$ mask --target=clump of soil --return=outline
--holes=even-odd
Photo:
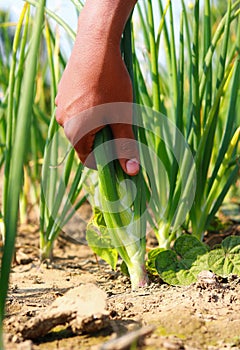
[[[122,275],[119,270],[113,271],[101,260],[97,260],[91,250],[85,245],[72,243],[60,237],[57,241],[54,252],[55,256],[53,262],[45,262],[40,264],[39,259],[37,227],[29,225],[21,228],[16,247],[16,261],[13,265],[9,293],[7,303],[7,316],[4,324],[6,349],[34,349],[84,349],[141,349],[145,350],[160,349],[210,350],[231,349],[240,349],[240,278],[236,276],[231,276],[227,279],[220,279],[208,273],[199,277],[199,281],[191,286],[183,287],[172,287],[165,284],[157,277],[153,277],[149,286],[134,292],[132,291],[128,277]],[[90,314],[86,315],[76,310],[77,301],[86,293],[86,306],[91,300],[90,286],[94,286],[99,293],[95,311],[91,309]],[[55,322],[53,309],[56,304],[68,305],[66,301],[67,293],[71,295],[72,301],[67,308],[66,317],[62,322]],[[91,325],[90,329],[73,327],[73,319],[80,316],[80,325]],[[43,332],[38,331],[42,320],[52,313],[52,319],[42,327]],[[35,333],[29,337],[31,324]],[[105,307],[98,309],[104,298]],[[85,290],[84,294],[79,294],[79,288]]]

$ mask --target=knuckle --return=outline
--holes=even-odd
[[[60,109],[59,106],[56,110],[55,117],[56,120],[59,125],[63,126],[64,123],[63,118],[63,114]]]
[[[118,139],[117,142],[118,156],[122,158],[130,159],[134,157],[132,156],[136,156],[137,152],[137,143],[135,140],[131,139]]]

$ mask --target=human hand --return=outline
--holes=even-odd
[[[101,40],[105,36],[95,28],[90,31],[86,29],[84,17],[80,23],[76,40],[69,60],[58,87],[58,93],[56,99],[57,110],[56,113],[56,118],[59,124],[63,126],[66,134],[72,143],[81,161],[88,167],[95,167],[95,160],[92,152],[96,133],[106,125],[110,125],[114,138],[117,157],[123,170],[130,175],[136,175],[139,170],[139,158],[138,151],[132,128],[132,112],[130,107],[133,99],[131,80],[121,56],[119,43],[109,40]],[[114,108],[115,102],[128,102],[127,104],[123,104],[123,108]]]

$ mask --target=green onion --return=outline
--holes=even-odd
[[[23,178],[23,167],[28,141],[31,122],[32,105],[34,100],[34,93],[35,79],[37,70],[38,52],[40,43],[41,29],[43,21],[45,1],[44,0],[40,0],[38,4],[35,23],[34,24],[31,43],[26,61],[26,65],[28,68],[23,76],[22,91],[22,96],[25,96],[20,101],[17,118],[16,119],[16,128],[10,129],[11,133],[15,130],[14,137],[14,143],[11,135],[8,138],[8,145],[11,144],[11,162],[8,162],[7,167],[8,174],[4,174],[9,177],[6,187],[6,191],[4,215],[5,233],[6,231],[5,241],[2,260],[0,282],[1,287],[0,304],[0,316],[1,332],[2,328],[2,323],[4,316],[4,309],[7,293],[9,276],[11,265],[17,228],[19,201]],[[15,42],[17,45],[19,32],[21,28],[21,23],[19,29],[16,33]],[[22,13],[22,18],[24,18],[28,6],[27,4]],[[4,344],[0,344],[2,349]],[[2,341],[2,335],[0,340]],[[13,71],[15,70],[13,66]]]
[[[149,55],[144,65],[140,63],[137,49],[134,50],[134,69],[137,85],[137,103],[144,104],[165,115],[180,130],[182,137],[167,135],[167,130],[162,123],[162,117],[150,112],[143,114],[146,131],[141,133],[140,141],[146,145],[158,156],[160,166],[151,156],[149,152],[142,155],[146,174],[152,181],[145,181],[152,200],[148,199],[152,217],[151,224],[161,247],[169,247],[172,240],[184,230],[191,231],[197,238],[202,239],[214,216],[218,211],[226,195],[235,182],[239,168],[237,154],[238,139],[237,122],[237,109],[239,90],[239,44],[240,40],[239,9],[240,0],[227,2],[226,11],[222,18],[211,16],[214,9],[209,0],[205,0],[203,9],[199,5],[199,0],[194,1],[193,9],[187,9],[183,0],[178,43],[174,31],[173,13],[174,3],[170,2],[164,9],[162,0],[158,1],[160,12],[162,16],[158,32],[155,31],[156,24],[153,19],[153,2],[149,0],[145,6],[138,4],[138,11],[144,42]],[[193,205],[184,210],[184,198],[189,198],[194,195]],[[159,66],[159,57],[165,55],[166,63],[164,67]],[[139,27],[133,35],[135,46],[142,39],[137,37]],[[175,151],[178,147],[183,152],[177,160]],[[165,45],[162,51],[160,47],[162,31]],[[151,72],[151,81],[142,78]],[[192,162],[188,147],[190,147],[195,165]],[[203,40],[200,40],[200,33],[204,33]],[[185,177],[189,171],[189,182]],[[196,178],[196,190],[193,188]],[[179,52],[177,56],[177,46],[179,46]],[[191,172],[190,164],[194,165]]]
[[[111,246],[115,248],[125,263],[130,277],[132,289],[136,289],[147,285],[148,279],[145,267],[146,237],[146,219],[144,215],[146,210],[145,189],[145,184],[143,178],[142,171],[137,175],[131,178],[124,173],[117,160],[111,160],[112,155],[111,130],[106,126],[105,129],[99,132],[96,136],[94,153],[97,165],[99,182],[99,192],[101,209],[111,242]],[[132,59],[131,24],[131,17],[127,22],[122,41],[122,50],[123,56],[134,86]],[[125,192],[128,198],[127,209],[125,207],[122,196]],[[133,196],[134,191],[129,186],[129,181],[136,191],[136,197]],[[136,138],[138,132],[135,127],[135,132]],[[135,90],[133,95],[136,96]]]
[[[141,201],[144,197],[137,195],[135,199],[129,197],[129,203],[127,209],[122,202],[122,192],[127,193],[132,193],[128,188],[121,192],[121,187],[126,179],[130,180],[130,177],[124,174],[117,160],[111,161],[111,146],[109,146],[109,140],[111,143],[111,130],[106,128],[97,134],[95,144],[95,156],[97,165],[99,181],[99,190],[101,207],[111,241],[112,245],[116,248],[119,254],[127,266],[131,281],[132,290],[146,285],[148,281],[145,266],[146,222],[141,218]],[[135,181],[139,181],[140,174],[135,177]],[[137,215],[139,208],[140,213]],[[140,191],[138,186],[137,191]]]
[[[80,195],[83,183],[82,178],[83,165],[77,161],[73,147],[62,142],[63,137],[60,134],[60,130],[55,118],[55,107],[54,100],[57,90],[57,83],[59,75],[59,70],[55,68],[60,66],[58,55],[59,49],[57,40],[53,40],[48,23],[46,21],[45,29],[48,54],[48,59],[51,75],[51,113],[52,115],[48,131],[48,135],[45,145],[42,170],[41,185],[40,210],[40,254],[41,260],[52,258],[53,254],[53,248],[55,240],[62,229],[75,213],[78,208],[83,204],[88,195]],[[65,150],[66,156],[58,166],[60,149]]]

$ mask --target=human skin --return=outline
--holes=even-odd
[[[121,37],[127,20],[137,1],[138,0],[87,0],[84,7],[79,16],[77,35],[71,55],[59,84],[56,100],[56,119],[59,124],[64,127],[67,137],[71,140],[77,136],[73,134],[78,130],[88,129],[87,133],[80,136],[74,146],[81,161],[88,167],[95,167],[95,161],[92,151],[96,133],[106,125],[110,125],[115,142],[117,157],[124,171],[130,175],[136,175],[139,170],[139,156],[132,128],[132,120],[131,109],[123,108],[120,116],[114,108],[111,115],[97,114],[93,113],[94,107],[109,103],[122,102],[132,103],[133,97],[131,80],[121,56],[120,47]],[[74,119],[74,123],[68,123]]]

